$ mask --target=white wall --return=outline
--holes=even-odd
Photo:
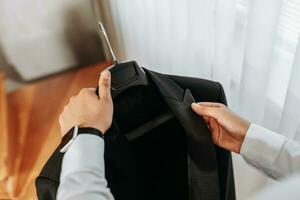
[[[0,0],[0,43],[2,51],[2,55],[9,64],[15,67],[25,80],[29,80],[37,78],[76,66],[96,62],[103,59],[103,54],[100,42],[96,31],[97,29],[95,17],[90,1],[84,0],[25,0]]]

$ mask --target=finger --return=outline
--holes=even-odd
[[[207,116],[203,116],[203,118],[206,124],[210,123],[209,122],[209,117]]]
[[[217,122],[214,118],[210,118],[210,132],[211,130],[212,137],[214,144],[218,145],[219,143],[220,132],[218,123]]]
[[[100,98],[101,99],[110,99],[111,97],[110,86],[111,76],[109,71],[107,70],[106,70],[102,72],[99,79],[99,92],[98,90]]]
[[[69,100],[68,106],[69,105],[75,104],[74,103],[74,102],[76,98],[76,96],[71,96]]]
[[[74,120],[74,115],[71,109],[71,106],[67,106],[69,105],[65,106],[63,111],[60,116],[60,119],[62,123],[67,124],[72,121]]]
[[[85,88],[85,92],[86,90],[85,95],[86,96],[93,97],[98,98],[98,97],[95,91],[96,91],[97,88]]]
[[[85,88],[88,90],[94,92],[96,88],[94,88],[90,87],[92,88]]]
[[[78,94],[77,96],[83,94],[87,92],[87,88],[82,88]]]
[[[83,88],[78,95],[71,99],[70,98],[70,103],[74,106],[76,105],[74,104],[82,103],[82,99],[89,100],[87,101],[91,100],[89,99],[98,100],[98,95],[97,97],[95,90],[97,89],[95,88]],[[72,100],[74,101],[71,101]]]
[[[193,102],[191,106],[193,110],[193,111],[197,113],[199,115],[204,116],[213,117],[217,119],[218,117],[218,108],[214,107],[204,106],[194,103]]]
[[[199,105],[213,107],[220,107],[227,108],[227,106],[225,106],[225,105],[221,103],[211,102],[198,102],[197,104]]]
[[[60,125],[63,124],[63,117],[62,113],[59,117],[59,123]]]

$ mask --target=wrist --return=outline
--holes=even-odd
[[[92,127],[83,127],[75,126],[69,130],[64,136],[62,139],[60,146],[61,146],[60,152],[62,153],[66,152],[75,140],[76,139],[78,135],[83,134],[88,134],[95,135],[103,139],[104,137],[104,136],[100,130]]]
[[[241,124],[240,133],[238,135],[237,142],[238,140],[237,144],[238,142],[237,152],[235,152],[240,154],[240,151],[244,141],[249,128],[251,124],[250,122],[244,119],[241,119]]]

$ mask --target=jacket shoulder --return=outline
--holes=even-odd
[[[37,176],[35,183],[37,195],[39,200],[52,200],[56,199],[56,195],[59,184],[59,182],[53,180],[46,177],[39,176],[38,178]]]
[[[192,93],[196,101],[200,101],[217,102],[225,104],[227,104],[226,98],[223,87],[222,86],[219,82],[217,82],[210,80],[199,78],[183,76],[171,75],[167,75],[167,76],[182,88],[185,89],[189,89]]]
[[[39,175],[36,179],[35,183],[37,195],[39,200],[49,200],[56,199],[56,194],[59,184],[60,175],[63,156],[63,154],[59,152],[60,147],[62,146],[58,146],[57,148],[48,160],[42,169]]]

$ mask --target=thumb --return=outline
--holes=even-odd
[[[212,107],[203,105],[200,105],[196,103],[192,103],[192,105],[191,106],[193,111],[199,115],[204,116],[212,117],[217,119],[217,114],[216,109],[217,109],[216,107]]]
[[[100,99],[111,99],[111,93],[110,89],[111,81],[111,75],[109,71],[108,70],[104,70],[101,74],[99,80],[99,95]]]

